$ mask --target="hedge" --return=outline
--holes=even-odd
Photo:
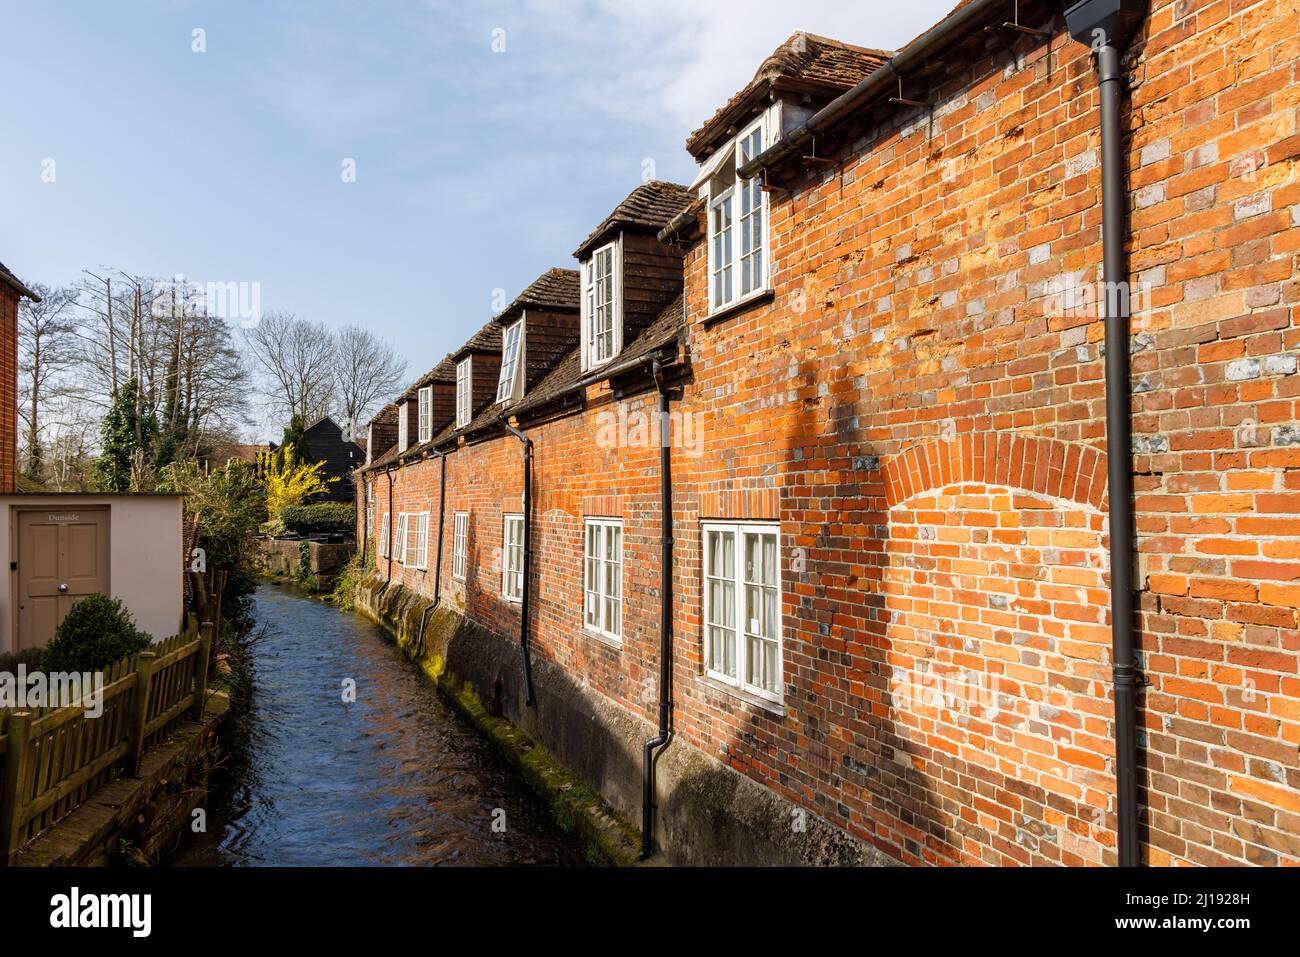
[[[280,510],[279,518],[287,530],[300,534],[349,532],[355,532],[356,512],[354,503],[323,502],[296,506],[286,506]]]

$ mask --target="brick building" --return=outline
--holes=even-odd
[[[39,297],[27,287],[0,262],[0,493],[11,493],[15,491],[18,468],[17,456],[18,408],[18,305],[22,297],[39,301]]]
[[[1112,619],[1109,467],[1133,482],[1139,858],[1149,864],[1300,864],[1300,428],[1296,421],[1300,227],[1299,10],[1287,0],[1137,3],[1123,45],[1119,150],[1100,141],[1099,57],[1070,35],[1060,2],[1003,3],[969,0],[897,54],[795,33],[686,144],[701,170],[689,189],[655,182],[638,188],[576,249],[577,272],[552,270],[399,399],[399,436],[362,471],[377,595],[409,592],[454,614],[447,662],[631,819],[642,820],[642,753],[668,703],[672,742],[655,752],[653,836],[679,861],[955,864],[1116,864],[1121,827]],[[1102,276],[1103,176],[1118,164],[1127,258],[1132,456],[1109,462],[1104,314],[1116,314]],[[672,523],[665,529],[658,410],[667,405]],[[670,595],[671,682],[661,681],[662,600]]]

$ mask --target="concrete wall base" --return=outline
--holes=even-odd
[[[356,609],[385,627],[401,645],[415,652],[426,672],[441,682],[469,687],[490,714],[505,718],[592,788],[625,820],[640,824],[642,809],[642,746],[657,733],[654,725],[572,679],[566,672],[538,655],[533,655],[534,708],[524,706],[521,655],[518,640],[495,634],[448,607],[435,608],[427,617],[422,641],[419,633],[422,614],[431,602],[424,596],[372,573],[357,585]],[[689,865],[744,865],[887,866],[898,862],[678,738],[662,752],[656,766],[657,806],[655,837],[658,862]]]

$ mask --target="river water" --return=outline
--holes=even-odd
[[[171,862],[183,866],[312,865],[475,865],[582,864],[578,842],[557,829],[543,804],[485,738],[446,703],[416,667],[370,622],[277,586],[264,585],[256,595],[258,623],[270,625],[270,635],[255,644],[256,690],[227,767],[219,773],[207,806],[207,832],[188,837]],[[342,700],[347,679],[355,680],[355,703]]]

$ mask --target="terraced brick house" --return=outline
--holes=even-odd
[[[1296,420],[1300,233],[1297,111],[1300,11],[1284,0],[1233,3],[965,1],[930,31],[893,53],[797,33],[686,143],[700,170],[691,187],[643,184],[582,243],[552,310],[555,349],[539,357],[528,303],[516,303],[438,368],[449,395],[420,442],[375,459],[362,473],[377,490],[370,538],[395,541],[362,591],[362,605],[413,633],[432,602],[426,638],[446,666],[646,831],[646,845],[679,862],[983,864],[1300,864],[1300,428]],[[1124,95],[1103,101],[1100,84],[1124,81]]]

